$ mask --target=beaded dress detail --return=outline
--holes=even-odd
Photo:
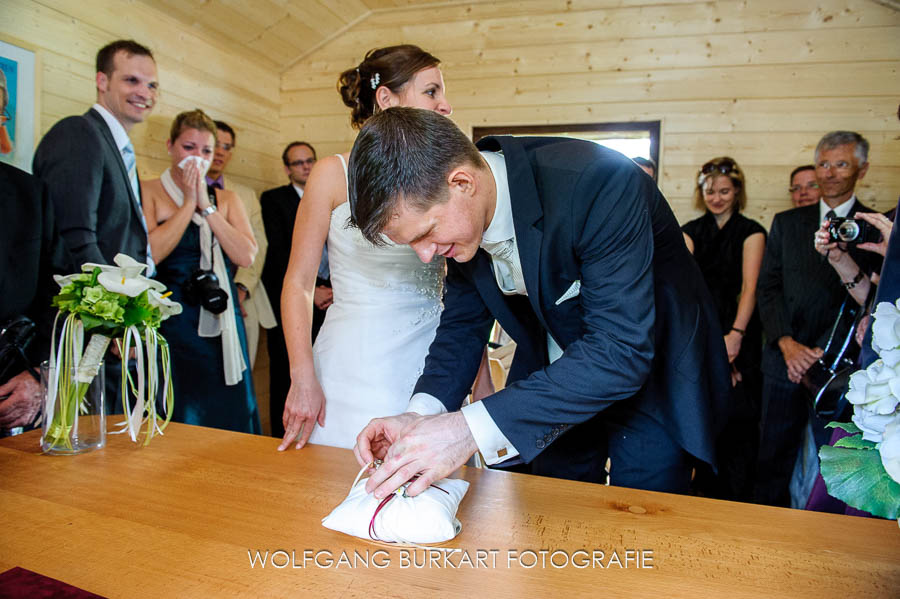
[[[405,411],[414,386],[424,367],[424,360],[435,333],[442,308],[442,291],[445,268],[444,259],[439,257],[424,265],[411,248],[390,243],[387,247],[375,247],[363,238],[359,230],[349,225],[350,202],[344,202],[332,211],[327,242],[334,302],[329,308],[313,349],[315,371],[326,398],[325,427],[316,425],[309,442],[348,448],[352,448],[359,432],[372,418],[393,415]]]

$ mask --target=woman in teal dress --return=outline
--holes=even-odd
[[[174,421],[242,432],[261,433],[247,350],[247,342],[233,278],[237,266],[250,266],[258,249],[242,203],[234,193],[219,189],[207,189],[204,177],[215,148],[216,129],[212,120],[200,110],[180,113],[173,122],[167,146],[173,164],[158,179],[142,183],[142,202],[152,253],[157,265],[157,278],[172,291],[172,299],[182,304],[183,313],[164,322],[160,330],[170,344],[175,394]],[[208,285],[214,274],[218,284]]]

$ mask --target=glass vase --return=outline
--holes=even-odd
[[[41,364],[41,378],[43,410],[41,445],[43,453],[66,455],[73,455],[83,453],[104,447],[106,442],[105,386],[104,369],[102,363],[94,377],[89,381],[77,380],[77,368],[73,367],[57,374],[56,367],[46,361]]]

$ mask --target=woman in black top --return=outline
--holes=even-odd
[[[708,161],[699,171],[695,191],[695,206],[706,211],[704,215],[682,226],[686,243],[700,266],[716,306],[732,371],[732,380],[735,390],[731,418],[722,437],[726,446],[720,447],[720,475],[717,487],[710,492],[731,499],[748,499],[752,487],[752,464],[755,459],[759,413],[760,381],[761,328],[756,308],[756,285],[764,253],[766,232],[760,224],[740,214],[746,203],[746,187],[743,173],[735,161],[727,156]]]

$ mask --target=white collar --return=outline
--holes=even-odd
[[[502,152],[481,151],[480,153],[487,163],[493,176],[496,187],[496,201],[494,213],[491,222],[483,234],[482,246],[486,243],[494,243],[515,238],[515,232],[511,204],[511,199],[507,175],[507,169],[505,159]]]
[[[304,194],[304,189],[300,187],[295,184],[291,183],[291,185],[296,191],[299,197],[302,198]]]
[[[849,214],[856,200],[855,194],[853,194],[850,199],[847,200],[833,209],[828,206],[823,199],[819,199],[819,214],[820,216],[819,221],[820,223],[825,220],[828,211],[833,210],[838,217],[846,218]]]
[[[108,127],[112,135],[117,148],[121,151],[130,143],[130,139],[123,125],[104,107],[97,102],[91,107],[95,110],[102,116]]]

